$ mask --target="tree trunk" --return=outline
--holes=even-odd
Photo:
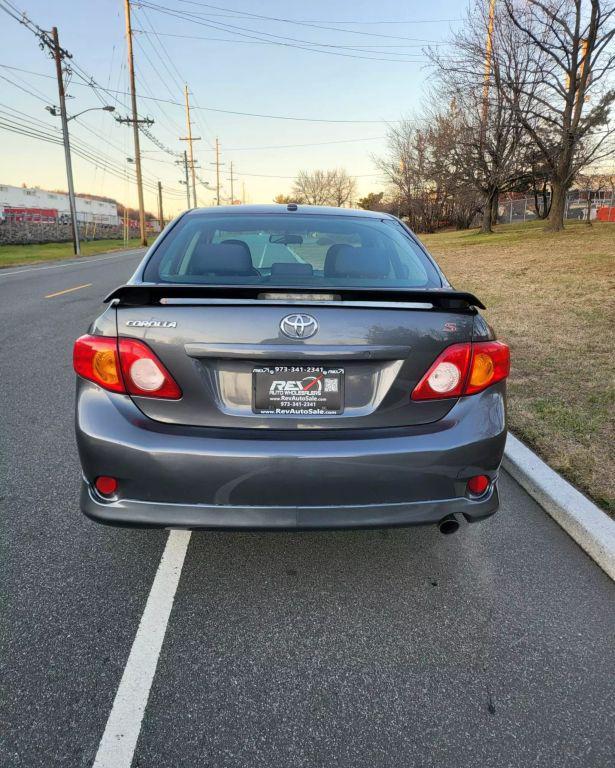
[[[546,230],[556,232],[564,230],[564,219],[566,198],[567,190],[566,186],[559,181],[554,179],[552,182],[552,188],[551,205]]]
[[[491,234],[493,231],[492,227],[493,217],[493,203],[494,197],[497,202],[498,192],[497,188],[492,188],[487,192],[484,204],[483,211],[482,224],[480,232],[484,234]]]
[[[550,210],[551,199],[548,194],[547,186],[546,183],[543,187],[542,195],[543,197],[543,212],[541,218],[546,220],[549,214]]]
[[[500,191],[496,189],[493,195],[491,202],[491,222],[492,226],[497,225],[498,221],[499,192]]]

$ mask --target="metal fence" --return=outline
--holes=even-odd
[[[498,206],[498,223],[510,223],[535,220],[539,218],[535,206],[535,201],[533,197],[529,197],[517,199],[506,199],[501,197]],[[586,220],[588,213],[588,201],[584,193],[575,190],[567,196],[565,211],[565,218],[572,220]],[[590,220],[596,219],[598,209],[603,207],[608,208],[615,208],[615,197],[610,196],[606,197],[601,193],[591,193],[589,211]],[[542,206],[542,200],[539,196],[539,206]]]

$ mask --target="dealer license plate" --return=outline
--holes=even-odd
[[[329,368],[317,366],[283,366],[276,366],[253,368],[253,409],[255,413],[282,415],[324,415],[339,414],[343,412],[344,378],[344,370],[339,368]]]

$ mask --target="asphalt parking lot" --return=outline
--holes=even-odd
[[[189,766],[314,768],[323,766],[554,767],[607,768],[615,755],[615,590],[611,581],[509,476],[501,479],[502,508],[495,517],[445,538],[434,528],[302,533],[192,533],[133,756],[132,766],[146,768]],[[0,766],[91,766],[95,759],[169,533],[107,528],[86,520],[78,510],[79,468],[73,437],[72,343],[101,309],[100,298],[130,275],[141,255],[137,252],[94,257],[80,262],[0,270],[1,428],[0,501],[2,526],[0,659],[2,676]]]

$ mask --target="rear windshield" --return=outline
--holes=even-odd
[[[327,215],[276,214],[262,215],[235,214],[190,214],[182,218],[156,248],[144,271],[143,281],[159,283],[263,285],[295,285],[305,287],[364,287],[437,288],[443,284],[432,262],[396,220]]]

